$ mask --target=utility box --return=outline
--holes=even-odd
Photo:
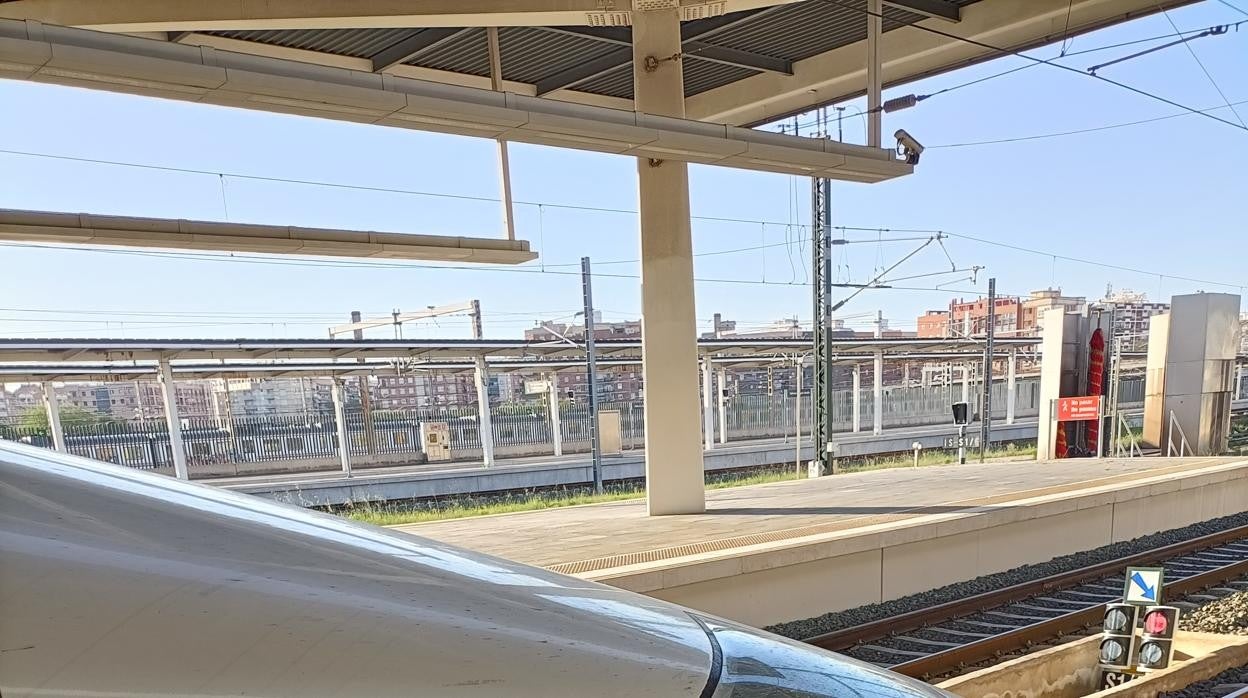
[[[622,448],[621,413],[617,410],[603,410],[598,412],[599,443],[602,455],[622,455]]]
[[[448,422],[423,422],[420,426],[422,448],[428,462],[446,461],[451,459],[450,429]]]

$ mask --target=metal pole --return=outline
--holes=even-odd
[[[883,429],[883,376],[884,364],[882,351],[878,350],[875,353],[873,369],[873,434],[881,436]]]
[[[474,380],[478,403],[478,426],[484,467],[488,468],[493,467],[495,462],[494,445],[489,397],[489,377],[487,365],[484,356],[475,357]],[[483,334],[482,319],[479,300],[472,300],[470,313],[471,317],[473,338],[480,340]]]
[[[991,407],[991,393],[993,377],[993,366],[995,343],[995,303],[996,299],[995,284],[995,278],[989,278],[988,283],[988,309],[986,339],[984,354],[984,363],[982,373],[982,400],[980,458],[981,463],[985,461],[990,440],[992,416]]]
[[[168,359],[161,359],[158,364],[159,380],[163,393],[165,415],[169,437],[172,458],[176,477],[183,480],[190,479],[182,437],[180,419],[176,402],[176,391]]]
[[[856,363],[853,367],[852,376],[852,393],[851,397],[852,409],[852,431],[857,434],[861,429],[861,364]]]
[[[721,444],[727,443],[728,439],[726,416],[726,409],[727,377],[726,369],[721,368],[718,372],[717,393],[719,440]]]
[[[710,356],[702,358],[702,406],[704,449],[708,451],[713,449],[714,441],[714,421],[712,394],[714,390],[713,379],[713,371],[710,361]]]
[[[1015,422],[1017,395],[1017,349],[1011,348],[1008,359],[1007,374],[1007,391],[1006,424],[1011,426]]]
[[[801,400],[803,376],[804,370],[802,358],[800,356],[796,359],[797,371],[796,386],[795,409],[795,464],[796,474],[800,479],[801,473],[801,449],[802,441],[801,436],[802,432],[801,427]],[[815,458],[817,461],[820,457],[816,454]]]
[[[961,466],[966,464],[966,425],[963,424],[958,427],[959,440],[958,457],[958,462]],[[968,417],[969,415],[969,405],[968,407]]]
[[[590,257],[583,257],[581,261],[583,294],[585,340],[587,367],[587,385],[588,393],[592,466],[595,493],[600,494],[604,493],[601,449],[598,424],[598,408],[596,364],[595,326],[592,296],[592,279]]]

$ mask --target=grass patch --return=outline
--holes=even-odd
[[[892,456],[870,457],[855,459],[841,459],[839,463],[840,472],[856,472],[914,466],[914,458],[912,454],[904,456]],[[988,448],[987,459],[1002,459],[1034,457],[1036,453],[1035,443],[1016,444],[1011,442],[1001,446]],[[921,451],[918,463],[919,467],[952,464],[957,462],[957,450],[931,449]],[[968,463],[978,462],[978,449],[968,449],[967,458]]]
[[[532,511],[571,506],[637,499],[644,497],[644,487],[636,483],[608,485],[605,494],[595,495],[587,488],[566,488],[507,494],[469,496],[413,502],[383,503],[361,503],[335,512],[351,519],[383,526],[419,523],[488,515]],[[706,486],[708,490],[757,485],[794,480],[805,477],[805,468],[799,474],[792,463],[746,472],[709,473]],[[840,460],[841,472],[859,472],[871,470],[913,466],[913,456],[907,455]],[[1007,458],[1035,456],[1035,445],[1018,446],[1012,443],[989,451],[989,458]],[[919,466],[948,464],[956,461],[956,454],[934,448],[921,453]],[[967,458],[972,461],[978,459],[976,454]]]

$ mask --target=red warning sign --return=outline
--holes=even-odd
[[[1057,421],[1061,422],[1072,421],[1096,421],[1100,415],[1101,405],[1101,396],[1078,397],[1058,398],[1057,403]]]

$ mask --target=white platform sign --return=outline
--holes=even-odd
[[[1140,605],[1156,605],[1161,604],[1163,580],[1163,569],[1155,567],[1127,567],[1123,598],[1124,603]]]

